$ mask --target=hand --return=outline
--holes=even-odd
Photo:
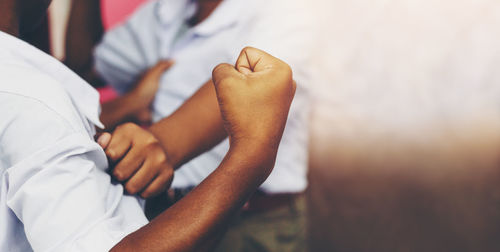
[[[148,70],[140,80],[135,87],[129,94],[132,98],[133,102],[136,107],[135,119],[142,123],[142,122],[151,120],[151,113],[146,113],[150,111],[150,107],[155,97],[158,90],[159,86],[160,79],[164,72],[168,70],[174,64],[173,61],[160,61],[154,66]]]
[[[254,48],[244,48],[240,55],[235,66],[227,64],[222,64],[216,67],[213,72],[213,80],[226,130],[230,137],[231,146],[235,145],[242,141],[248,141],[260,145],[264,144],[277,150],[280,141],[284,130],[290,107],[297,87],[293,80],[291,68],[285,63],[264,52]]]
[[[169,163],[166,154],[155,137],[148,131],[132,123],[127,123],[116,128],[113,134],[105,133],[98,138],[98,142],[105,151],[112,163],[116,164],[112,172],[112,176],[125,185],[125,190],[131,194],[140,194],[141,197],[148,198],[155,196],[167,190],[170,186],[172,182],[174,174],[174,169]]]

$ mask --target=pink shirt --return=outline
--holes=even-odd
[[[148,0],[102,0],[101,2],[104,28],[108,29],[111,28],[125,20],[130,14],[132,14],[135,9],[142,4]]]
[[[135,9],[148,0],[102,0],[101,3],[102,16],[103,24],[106,30],[108,30],[125,21],[127,17],[131,15],[135,10]],[[117,94],[113,88],[109,87],[99,88],[98,90],[100,94],[101,100],[100,98],[101,103],[111,100],[117,97]]]

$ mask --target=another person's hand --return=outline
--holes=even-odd
[[[246,146],[257,145],[261,148],[269,147],[273,150],[277,149],[283,133],[292,101],[296,90],[296,85],[293,80],[291,68],[284,62],[264,52],[254,48],[244,48],[235,66],[227,64],[222,64],[216,67],[213,72],[213,80],[216,90],[225,127],[230,137],[231,146],[244,142]]]
[[[149,123],[151,120],[151,105],[153,102],[159,87],[160,79],[164,72],[168,70],[174,64],[173,61],[160,61],[154,66],[148,70],[138,82],[134,89],[128,94],[133,97],[133,101],[137,109],[134,119],[139,123]]]
[[[138,194],[144,198],[149,198],[157,195],[167,190],[170,186],[172,182],[174,174],[174,170],[168,161],[166,154],[157,139],[148,131],[132,123],[128,123],[117,127],[112,134],[105,133],[98,138],[98,142],[105,151],[111,162],[114,166],[112,170],[112,176],[124,184],[125,190],[130,194]]]
[[[131,91],[120,97],[102,104],[102,112],[100,118],[103,123],[107,128],[111,129],[125,122],[135,122],[141,125],[146,125],[151,123],[151,116],[152,114],[151,107],[159,87],[160,79],[163,73],[169,69],[173,65],[173,61],[161,61],[146,72]]]

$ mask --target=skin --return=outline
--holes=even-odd
[[[102,86],[103,84],[101,80],[96,76],[92,70],[92,51],[94,46],[101,40],[104,30],[101,18],[100,0],[86,0],[84,1],[72,1],[72,4],[69,19],[66,40],[65,63],[70,69],[79,74],[84,79],[95,86]]]
[[[117,127],[112,135],[105,133],[99,138],[99,142],[115,165],[112,173],[119,181],[123,182],[128,193],[134,194],[138,193],[145,198],[153,197],[165,191],[170,185],[173,178],[173,171],[193,158],[207,151],[227,137],[223,120],[219,111],[219,107],[215,89],[211,80],[201,88],[175,112],[170,116],[153,125],[148,129],[144,129],[134,124],[128,123]],[[142,169],[153,175],[148,177],[142,176]],[[129,160],[150,160],[147,162],[129,162]],[[151,150],[146,152],[141,151],[145,149]],[[158,180],[164,182],[159,184]]]
[[[227,222],[237,212],[256,189],[262,184],[272,171],[292,100],[295,93],[296,86],[293,81],[290,67],[281,61],[263,52],[253,48],[244,48],[236,66],[225,64],[220,65],[214,69],[213,78],[224,126],[230,138],[230,150],[219,167],[206,179],[189,194],[154,220],[147,226],[125,238],[114,250],[119,251],[204,251],[210,248],[225,229]]]
[[[99,77],[92,67],[92,53],[93,49],[101,39],[104,31],[101,18],[100,0],[88,0],[86,1],[75,1],[74,0],[68,25],[68,31],[66,43],[66,55],[65,64],[88,82],[97,87],[103,85],[103,81]],[[157,65],[144,72],[143,76],[137,82],[134,88],[128,93],[123,96],[102,105],[101,122],[109,129],[113,129],[117,126],[126,122],[136,122],[140,124],[148,124],[151,120],[151,104],[155,96],[158,89],[158,79],[161,74],[172,66],[173,62],[170,62],[168,67],[162,67],[163,62],[160,61]],[[222,0],[196,0],[199,8],[189,23],[193,26],[203,22],[215,10]],[[153,70],[159,68],[164,71],[159,73]]]
[[[159,80],[163,73],[169,69],[175,62],[169,61],[160,61],[145,73],[143,77],[139,80],[134,89],[128,93],[118,98],[108,102],[102,105],[101,120],[104,125],[109,129],[114,129],[116,126],[126,122],[135,122],[139,124],[148,124],[151,120],[151,105],[154,99],[156,93],[159,87]]]
[[[173,178],[173,171],[197,156],[209,150],[227,137],[219,110],[218,102],[212,80],[207,81],[203,86],[174,113],[153,125],[147,131],[127,122],[147,123],[151,118],[151,104],[157,92],[161,75],[176,63],[169,61],[161,61],[145,73],[133,90],[119,98],[102,105],[101,121],[106,125],[108,130],[114,130],[113,136],[105,133],[99,141],[114,165],[112,175],[124,184],[128,194],[138,194],[145,198],[153,197],[165,191],[170,185]],[[72,15],[69,24],[69,30],[83,30],[75,28],[83,26],[88,27],[80,33],[70,33],[67,41],[83,41],[87,46],[82,47],[90,50],[98,41],[94,39],[79,38],[80,36],[95,38],[100,38],[102,34],[102,22],[89,18],[99,16],[99,0],[76,1],[72,12],[85,12],[86,16],[79,13]],[[90,62],[90,53],[84,54],[79,43],[68,43],[67,48],[67,62],[69,66],[82,66],[72,68],[80,72],[80,75],[95,83],[96,75],[86,73],[89,69],[86,62]],[[199,10],[190,21],[193,26],[204,21],[217,7],[223,1],[219,0],[198,0]],[[135,159],[144,162],[130,162]],[[141,151],[145,149],[154,150],[146,152]],[[159,141],[150,140],[155,138]]]
[[[231,140],[230,149],[225,158],[216,171],[177,204],[164,212],[150,223],[126,237],[115,246],[111,251],[205,251],[210,250],[230,219],[272,171],[280,142],[296,87],[293,81],[290,67],[281,61],[257,49],[245,48],[236,66],[221,65],[214,69],[213,78],[224,126]],[[21,34],[20,21],[27,25],[32,20],[35,24],[38,19],[30,12],[16,6],[27,4],[20,0],[4,0],[0,8],[0,30],[16,35]],[[33,0],[32,4],[42,11],[48,4]]]

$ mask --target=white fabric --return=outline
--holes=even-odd
[[[122,185],[112,185],[109,175],[105,171],[107,167],[107,159],[102,149],[94,141],[95,125],[102,127],[98,119],[99,111],[99,94],[82,80],[56,60],[16,38],[0,32],[0,197],[0,251],[107,251],[127,235],[144,225],[147,221],[137,198],[123,195]]]
[[[266,51],[284,60],[292,66],[299,88],[292,109],[277,159],[275,170],[263,185],[262,190],[274,193],[303,191],[307,185],[306,175],[307,171],[308,121],[311,53],[315,39],[314,27],[306,1],[224,0],[207,20],[192,28],[181,39],[174,39],[182,23],[194,13],[196,6],[189,0],[165,0],[148,3],[135,13],[128,22],[106,34],[103,41],[97,48],[95,54],[96,68],[100,75],[121,93],[127,92],[142,73],[161,59],[174,59],[175,65],[162,76],[159,91],[154,102],[154,119],[157,121],[171,114],[203,84],[210,79],[213,68],[221,62],[234,63],[243,47],[252,46]],[[173,187],[187,187],[197,185],[217,167],[223,158],[228,148],[228,142],[227,141],[195,159],[177,171]]]

